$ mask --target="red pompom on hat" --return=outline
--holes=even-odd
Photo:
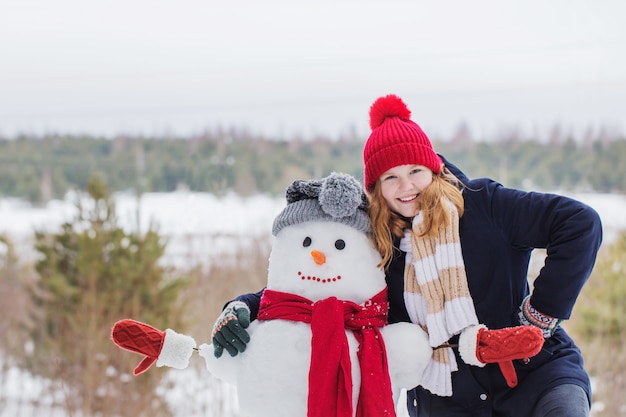
[[[427,167],[436,173],[441,173],[442,160],[435,152],[428,137],[417,124],[410,120],[411,112],[403,101],[397,95],[388,95],[379,98],[373,103],[370,109],[370,126],[372,131],[364,147],[363,155],[365,168],[364,173],[365,188],[371,192],[380,175],[395,166],[411,164],[422,165]]]

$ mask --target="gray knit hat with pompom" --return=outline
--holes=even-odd
[[[366,212],[367,206],[367,200],[360,182],[350,175],[346,174],[333,172],[327,177],[317,180],[296,180],[286,190],[287,205],[274,221],[272,233],[275,237],[284,227],[308,221],[330,221],[345,224],[365,233],[370,232],[370,223]]]

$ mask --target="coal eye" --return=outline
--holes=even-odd
[[[344,249],[346,245],[344,240],[340,239],[339,239],[335,241],[335,248],[339,250],[343,250]]]
[[[312,241],[310,237],[306,237],[303,242],[303,247],[309,247],[311,245]]]

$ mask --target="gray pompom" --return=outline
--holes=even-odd
[[[362,188],[359,182],[353,177],[347,174],[332,172],[321,185],[319,193],[319,202],[323,211],[332,217],[337,218],[341,218],[353,215],[362,203]]]

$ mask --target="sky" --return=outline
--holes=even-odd
[[[314,1],[252,0],[229,2],[206,0],[0,0],[0,137],[54,133],[157,136],[165,134],[188,136],[216,129],[233,128],[276,138],[358,135],[369,135],[368,110],[375,98],[391,93],[399,95],[412,110],[412,118],[432,137],[449,137],[464,123],[475,138],[487,139],[517,132],[541,136],[557,125],[578,135],[590,129],[626,133],[626,3],[622,0],[472,0],[358,0],[318,0]]]

